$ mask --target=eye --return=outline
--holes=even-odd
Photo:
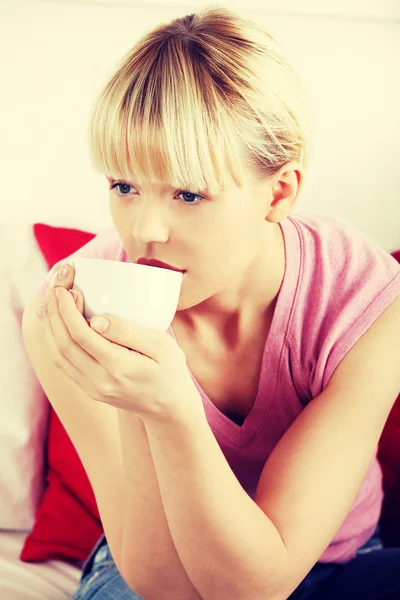
[[[115,188],[119,188],[119,190],[118,195],[123,196],[127,196],[129,193],[129,188],[136,189],[124,182],[114,182],[110,187],[109,189],[112,190]]]
[[[184,198],[184,204],[200,204],[200,203],[205,201],[205,198],[199,194],[197,194],[190,192],[186,191],[182,191],[178,193],[178,196],[183,196]],[[196,198],[200,198],[198,202],[194,202],[192,201]],[[187,200],[188,202],[185,201]]]

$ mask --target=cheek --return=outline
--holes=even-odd
[[[129,245],[133,244],[131,238],[133,225],[132,216],[127,209],[123,207],[122,203],[118,203],[115,199],[109,202],[109,211],[114,225],[119,235],[122,240],[131,240]]]
[[[222,227],[215,237],[215,243],[208,260],[212,260],[215,266],[219,266],[222,278],[229,277],[236,271],[246,269],[249,263],[254,257],[259,250],[260,246],[261,232],[262,228],[259,223],[251,222],[248,216],[244,215],[241,221],[231,222]]]
[[[109,200],[109,211],[115,226],[119,219],[120,211],[119,209],[118,211],[118,207],[116,202],[111,198]]]

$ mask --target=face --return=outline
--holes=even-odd
[[[266,216],[272,197],[272,184],[264,181],[261,185],[247,170],[245,184],[241,188],[234,186],[215,196],[205,194],[197,195],[189,190],[175,188],[168,185],[150,184],[107,178],[110,185],[110,210],[114,224],[126,250],[130,262],[136,262],[138,258],[144,256],[158,259],[185,271],[177,311],[184,311],[190,309],[206,314],[240,301],[247,273],[259,255],[261,247],[268,243],[269,227],[278,225],[266,222]]]

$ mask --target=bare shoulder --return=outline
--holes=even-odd
[[[382,409],[382,418],[386,419],[388,410],[400,390],[400,296],[397,296],[391,303],[371,325],[341,361],[333,374],[329,383],[330,388],[336,385],[359,390],[364,388],[367,393],[367,397],[371,397],[374,403],[374,394],[380,394],[380,402],[378,402]],[[387,403],[383,400],[387,396]]]

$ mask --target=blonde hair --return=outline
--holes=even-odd
[[[153,183],[166,183],[192,191],[207,191],[212,195],[233,183],[242,186],[244,161],[260,177],[270,176],[291,159],[305,166],[308,120],[305,94],[300,78],[273,37],[254,23],[225,8],[214,6],[158,26],[140,39],[122,59],[116,71],[99,96],[93,110],[90,126],[90,148],[95,169],[114,178]]]

